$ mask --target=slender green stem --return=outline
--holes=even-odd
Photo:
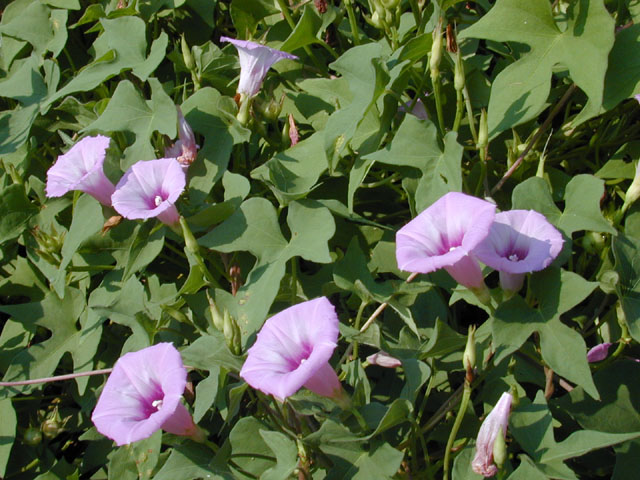
[[[459,128],[462,118],[464,110],[464,104],[462,91],[456,91],[456,113],[454,122],[452,130],[455,132],[458,132]]]
[[[439,128],[440,128],[440,133],[444,135],[445,131],[444,124],[442,108],[442,101],[440,87],[440,83],[439,76],[432,76],[432,81],[434,97],[436,106],[436,110]]]
[[[368,304],[368,302],[363,300],[361,303],[356,316],[354,327],[359,330],[362,317],[364,310]],[[358,348],[359,344],[355,339],[352,344],[353,346],[353,353],[356,358],[357,358],[358,354]]]
[[[470,98],[466,84],[463,89],[463,93],[466,109],[469,126],[473,139],[474,143],[477,144],[478,142],[478,134],[476,130],[475,121],[473,114],[473,111]]]
[[[291,305],[295,305],[297,302],[297,274],[298,266],[297,257],[293,256],[291,259],[291,281],[290,285],[291,291]]]
[[[345,5],[353,38],[354,43],[356,46],[360,45],[360,41],[358,28],[353,7],[352,0],[345,0]]]
[[[464,390],[460,406],[446,445],[443,468],[443,480],[449,480],[449,472],[451,451],[460,426],[465,413],[468,406],[471,394],[471,386],[469,382],[465,381]]]

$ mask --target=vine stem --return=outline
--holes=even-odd
[[[371,315],[360,329],[360,333],[365,332],[375,320],[384,310],[388,306],[388,302],[384,302],[378,306],[378,307]],[[340,360],[338,365],[340,365],[350,356],[353,351],[353,343],[351,343],[345,352]],[[415,279],[418,273],[413,273],[406,279],[406,283],[409,283]]]
[[[69,380],[80,377],[86,376],[108,374],[112,373],[112,368],[95,370],[62,375],[29,380],[10,382],[0,382],[0,387],[8,387],[29,385]]]
[[[465,380],[464,389],[462,398],[459,409],[448,439],[445,451],[443,470],[443,480],[449,480],[449,472],[451,451],[465,412],[468,406],[472,389],[469,381]]]
[[[506,181],[517,169],[523,161],[526,156],[540,138],[544,132],[550,125],[554,117],[561,111],[565,104],[576,90],[577,86],[574,82],[568,89],[560,100],[555,106],[538,130],[529,142],[521,154],[514,163],[507,171],[496,185],[492,188],[491,193],[492,195],[503,186]]]

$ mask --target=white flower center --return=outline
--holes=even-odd
[[[154,199],[154,202],[157,208],[163,201],[163,199],[160,195],[156,195]]]
[[[520,260],[517,254],[512,254],[507,258],[511,261],[515,262]]]
[[[456,246],[452,246],[451,248],[450,246],[449,252],[453,251],[459,247]]]
[[[304,357],[302,360],[301,358],[300,364],[303,364],[306,360]]]
[[[162,406],[163,401],[161,400],[163,399],[157,399],[159,400],[155,400],[152,402],[152,406],[158,410],[160,410]]]

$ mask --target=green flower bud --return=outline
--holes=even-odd
[[[211,317],[211,321],[214,328],[221,332],[225,331],[224,330],[224,318],[215,304],[208,291],[206,291],[206,295],[208,300],[209,306],[209,312]]]
[[[228,347],[231,352],[235,355],[239,355],[241,352],[241,344],[240,331],[235,320],[225,308],[223,319],[223,333]]]
[[[431,51],[430,61],[429,66],[430,64],[431,77],[434,78],[439,75],[439,65],[441,61],[442,55],[442,20],[441,18],[433,32],[433,41]]]
[[[487,114],[485,109],[482,109],[480,119],[478,134],[478,141],[477,148],[482,149],[486,148],[488,144],[488,127]]]
[[[504,436],[501,432],[496,437],[493,447],[493,459],[495,464],[501,469],[507,459],[507,448]]]
[[[475,333],[476,327],[472,325],[469,327],[467,341],[465,349],[463,355],[463,365],[466,371],[472,374],[475,367],[476,361],[476,356]]]
[[[462,57],[459,50],[455,57],[454,85],[455,91],[463,91],[465,84],[465,78],[464,67],[462,61]]]
[[[30,427],[25,430],[23,437],[23,442],[27,445],[32,446],[36,446],[40,444],[42,440],[42,432],[38,428]]]
[[[181,37],[181,49],[183,58],[186,68],[190,71],[194,71],[196,66],[191,50],[187,44],[187,43],[183,34]]]
[[[195,253],[199,253],[199,246],[185,219],[181,216],[179,221],[182,229],[183,237],[185,241],[185,246],[188,251]]]

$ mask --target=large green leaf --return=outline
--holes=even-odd
[[[29,200],[26,195],[22,185],[15,184],[4,188],[0,193],[0,244],[16,238],[24,231],[30,218],[37,213],[38,209]]]
[[[330,211],[315,202],[303,201],[293,201],[288,208],[287,223],[292,236],[288,242],[281,232],[275,208],[268,200],[261,198],[250,198],[244,202],[232,216],[212,231],[198,240],[201,245],[214,250],[228,253],[240,251],[248,251],[258,260],[246,279],[246,283],[234,297],[220,290],[216,290],[216,301],[220,301],[235,317],[245,340],[260,328],[279,289],[280,282],[285,272],[286,261],[295,256],[299,256],[313,262],[327,263],[331,261],[327,243],[335,231],[335,224]]]
[[[74,358],[79,353],[79,349],[86,348],[84,340],[91,333],[90,329],[84,330],[78,330],[76,324],[85,307],[85,297],[80,291],[68,287],[62,300],[52,291],[43,301],[16,305],[0,305],[0,311],[9,314],[14,320],[19,322],[28,330],[34,332],[37,326],[43,327],[51,332],[51,337],[20,352],[13,359],[4,376],[4,381],[12,381],[46,377],[52,375],[65,352],[70,352]],[[38,386],[24,386],[0,390],[0,396],[4,398],[19,392],[29,392]],[[86,369],[86,364],[81,366]]]
[[[549,2],[545,0],[499,0],[491,10],[476,23],[460,33],[460,38],[478,38],[503,42],[517,42],[526,44],[532,49],[498,74],[492,86],[488,112],[489,133],[492,137],[507,129],[536,117],[545,107],[550,91],[552,71],[559,64],[567,68],[572,79],[587,95],[588,101],[581,112],[573,119],[572,124],[576,125],[598,114],[602,104],[605,75],[608,63],[608,56],[614,42],[614,21],[605,8],[602,0],[582,0],[573,3],[568,12],[569,16],[565,30],[561,30],[555,23]]]
[[[125,150],[126,157],[121,162],[121,167],[124,171],[139,160],[149,160],[157,157],[151,143],[152,134],[157,131],[172,138],[176,136],[177,110],[172,100],[164,91],[159,81],[154,78],[150,78],[149,83],[151,87],[151,100],[145,100],[131,82],[127,80],[121,81],[115,91],[105,110],[99,118],[82,131],[101,131],[105,132],[118,131],[129,131],[136,135],[135,143]]]
[[[640,25],[636,24],[621,31],[616,35],[615,42],[609,57],[609,66],[605,80],[604,105],[605,109],[610,109],[616,106],[619,102],[636,94],[640,94],[640,59],[631,52],[637,52],[640,47]]]
[[[59,99],[72,93],[91,90],[110,78],[126,69],[131,69],[136,76],[144,81],[155,69],[163,59],[168,43],[168,37],[164,32],[153,42],[148,58],[146,54],[147,47],[145,22],[141,18],[134,16],[123,16],[111,19],[105,18],[100,19],[100,23],[104,31],[93,43],[94,60],[78,73],[64,87],[48,98],[44,108]],[[129,117],[123,117],[119,120],[124,120]]]
[[[640,256],[637,254],[640,249],[640,239],[630,236],[618,235],[612,242],[612,249],[615,260],[615,269],[619,276],[619,281],[616,285],[616,292],[620,300],[625,319],[631,335],[636,341],[640,341]]]

